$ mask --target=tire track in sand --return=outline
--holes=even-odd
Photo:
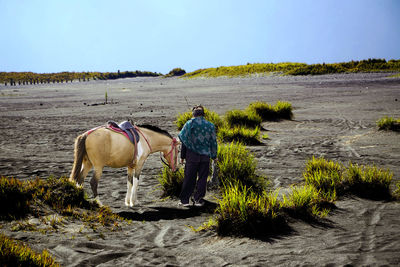
[[[376,228],[381,220],[381,211],[386,208],[386,203],[378,203],[373,205],[373,207],[363,210],[360,216],[365,218],[365,229],[361,233],[360,240],[359,255],[355,262],[359,266],[364,266],[365,264],[375,262],[374,255],[371,254],[371,252],[375,251],[376,241]]]

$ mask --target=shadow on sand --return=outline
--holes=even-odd
[[[135,221],[152,221],[167,220],[184,219],[199,216],[203,214],[213,214],[217,206],[217,204],[213,202],[206,201],[205,205],[202,207],[197,207],[193,206],[189,207],[150,207],[151,210],[147,210],[143,212],[129,211],[122,211],[117,214],[123,218]]]

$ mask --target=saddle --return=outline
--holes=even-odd
[[[127,136],[132,143],[135,144],[138,142],[139,142],[140,136],[139,134],[133,125],[128,121],[121,122],[120,124],[115,123],[117,122],[112,121],[108,121],[107,123],[107,127],[113,129],[111,130],[123,132],[125,136]]]
[[[139,143],[140,136],[138,132],[135,128],[129,121],[125,121],[119,124],[113,121],[108,121],[107,124],[106,128],[121,133],[127,137],[134,145],[134,158],[132,163],[132,167],[136,165],[138,151],[137,146],[138,141]]]

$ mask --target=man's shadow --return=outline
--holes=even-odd
[[[216,203],[205,200],[205,205],[202,207],[191,206],[189,207],[151,207],[150,206],[151,210],[147,210],[143,212],[129,211],[122,211],[117,214],[123,218],[134,221],[152,221],[167,220],[184,219],[199,216],[203,214],[213,214],[217,207]]]

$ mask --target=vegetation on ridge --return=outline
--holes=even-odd
[[[318,64],[292,63],[291,62],[279,63],[258,63],[235,66],[224,66],[213,68],[200,69],[186,74],[182,77],[190,78],[201,77],[221,77],[219,76],[234,77],[258,74],[279,73],[286,75],[316,75],[340,73],[374,72],[379,72],[383,71],[390,72],[400,72],[400,60],[393,60],[387,61],[384,59],[367,59],[369,60],[353,61],[340,63],[324,64],[326,63]]]

